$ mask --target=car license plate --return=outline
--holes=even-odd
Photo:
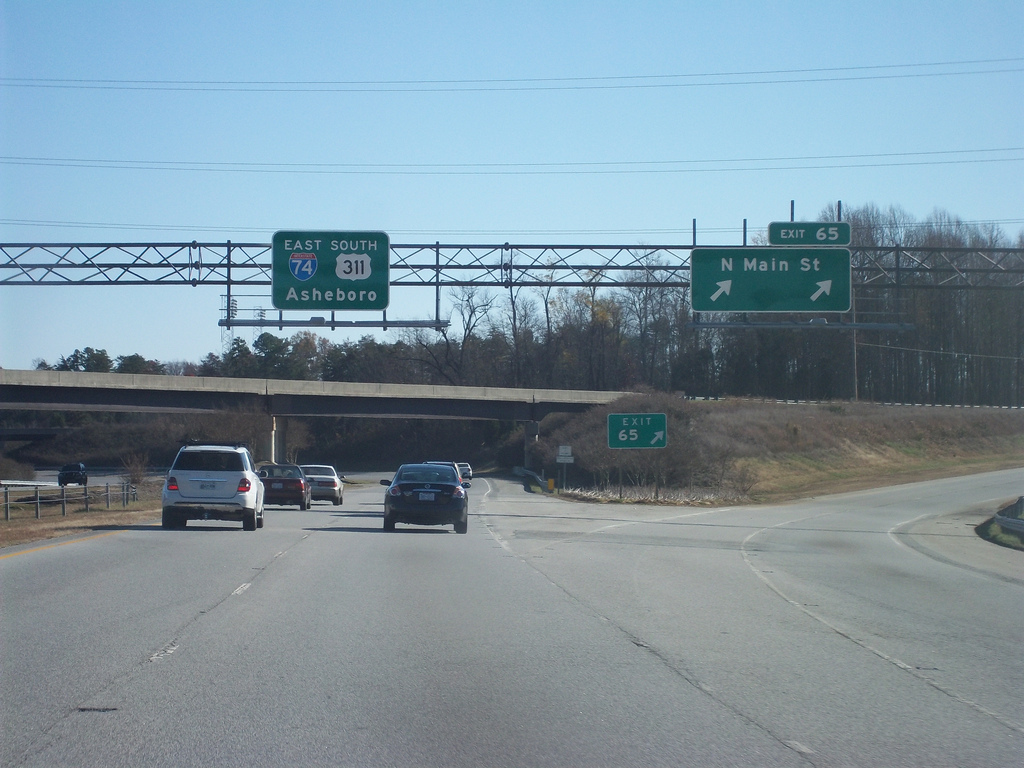
[[[420,492],[418,497],[420,501],[433,502],[435,498],[435,493]]]
[[[272,483],[271,484],[271,488],[274,489],[283,489],[283,483],[281,482],[274,482]]]
[[[204,482],[200,484],[200,490],[212,490],[216,488],[216,484],[212,482]]]

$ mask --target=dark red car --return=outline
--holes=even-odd
[[[308,509],[311,502],[311,484],[300,466],[291,464],[272,464],[261,467],[258,473],[264,486],[264,504],[288,505],[295,504],[302,510]]]

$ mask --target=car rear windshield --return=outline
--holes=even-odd
[[[333,467],[316,465],[303,465],[302,469],[306,474],[321,475],[334,475],[335,471]]]
[[[239,453],[228,451],[186,451],[179,454],[173,469],[187,471],[235,471],[240,472],[244,470],[243,458]]]
[[[302,475],[300,469],[296,466],[267,466],[263,468],[267,477],[276,478],[298,478]]]
[[[454,470],[449,469],[446,467],[429,468],[421,467],[402,470],[398,478],[400,482],[424,482],[447,483],[455,484],[457,481]]]

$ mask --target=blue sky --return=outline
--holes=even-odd
[[[940,209],[967,221],[996,222],[1013,240],[1024,227],[1024,3],[1006,2],[514,2],[60,2],[0,0],[0,243],[269,241],[275,230],[383,230],[396,242],[488,243],[688,244],[694,218],[700,244],[740,244],[743,219],[753,233],[787,217],[793,199],[798,220],[814,219],[827,204],[899,206],[919,220]],[[195,361],[222,350],[220,288],[0,287],[0,367],[29,368],[88,346],[165,361]],[[423,319],[433,310],[431,306],[389,309],[389,318]],[[325,331],[327,339],[344,342],[344,333]]]

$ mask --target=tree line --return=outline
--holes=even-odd
[[[450,294],[451,322],[446,330],[409,329],[388,343],[368,336],[336,344],[309,331],[286,338],[263,332],[251,345],[238,337],[220,354],[212,352],[198,362],[153,361],[137,354],[113,359],[103,350],[79,349],[51,364],[40,360],[39,369],[340,381],[666,392],[699,397],[746,396],[799,400],[860,399],[881,402],[1024,406],[1024,291],[1019,274],[990,289],[909,290],[898,296],[866,286],[856,286],[854,300],[861,316],[901,317],[905,329],[839,331],[817,328],[702,327],[694,324],[686,287],[596,289],[512,287],[504,293],[463,286]],[[1024,248],[1024,231],[1014,243],[996,227],[967,224],[941,211],[919,222],[898,207],[867,206],[845,212],[853,233],[853,246]],[[831,206],[820,212],[819,221],[836,220],[837,210]],[[652,259],[649,270],[656,275],[660,264]]]

